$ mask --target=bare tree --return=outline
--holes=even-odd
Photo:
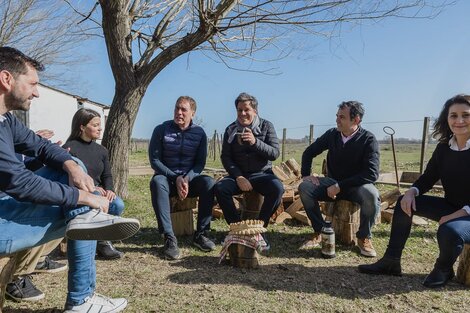
[[[117,193],[127,196],[128,158],[128,151],[132,129],[139,107],[149,85],[162,70],[180,56],[193,50],[201,50],[209,56],[232,67],[230,61],[239,58],[249,58],[256,59],[257,52],[268,48],[277,48],[280,56],[290,53],[292,33],[302,33],[317,36],[331,36],[340,32],[342,27],[390,17],[429,17],[437,13],[441,7],[451,1],[415,0],[313,0],[309,1],[291,0],[167,0],[163,1],[139,0],[99,0],[99,9],[94,6],[80,15],[91,23],[102,26],[111,67],[116,84],[115,93],[106,127],[103,143],[109,150]],[[101,19],[94,17],[101,12]],[[73,6],[72,1],[66,0]]]
[[[68,66],[85,60],[78,52],[77,45],[89,36],[79,23],[80,17],[70,11],[69,7],[62,0],[0,0],[0,46],[12,46],[37,59],[44,63],[48,69],[42,77],[49,83],[58,87],[68,84],[66,72]]]

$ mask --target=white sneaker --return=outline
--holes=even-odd
[[[65,234],[67,238],[74,240],[103,240],[107,241],[122,240],[135,234],[140,229],[140,224],[137,219],[125,218],[104,213],[102,211],[93,209],[88,212],[81,214],[70,220],[67,226]]]
[[[119,312],[125,309],[127,305],[127,300],[123,298],[118,298],[114,299],[106,297],[95,292],[91,297],[86,297],[84,304],[74,306],[70,305],[66,305],[64,309],[64,313],[81,313],[79,312],[88,313],[110,313]]]

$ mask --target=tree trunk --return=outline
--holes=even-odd
[[[106,129],[102,143],[109,151],[109,157],[114,183],[115,193],[124,198],[128,196],[127,184],[129,164],[129,154],[130,141],[133,127],[141,102],[146,90],[147,86],[140,86],[135,88],[129,88],[125,90],[121,88],[116,88],[116,92],[112,104],[106,124]]]

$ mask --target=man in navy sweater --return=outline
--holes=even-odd
[[[358,239],[358,246],[362,255],[375,258],[376,254],[371,241],[371,228],[380,209],[379,193],[373,184],[377,179],[379,174],[379,147],[374,135],[360,126],[364,113],[363,104],[354,101],[340,103],[336,116],[337,127],[327,131],[313,142],[303,153],[301,172],[304,181],[299,185],[300,197],[314,230],[314,235],[312,239],[305,242],[302,248],[310,248],[318,246],[321,241],[320,233],[324,223],[318,201],[332,201],[336,199],[348,200],[359,204],[361,208],[360,217],[360,226],[356,235]],[[319,177],[311,175],[312,159],[327,149],[327,177]]]
[[[164,235],[164,254],[165,258],[173,260],[180,258],[180,253],[173,230],[170,211],[170,196],[177,196],[181,199],[199,196],[197,227],[193,239],[193,245],[206,252],[214,250],[216,245],[207,237],[207,232],[210,228],[214,198],[213,186],[215,182],[213,178],[201,174],[206,162],[207,152],[207,136],[202,128],[192,122],[197,108],[195,100],[188,96],[181,96],[176,101],[173,120],[166,121],[155,128],[152,135],[149,146],[149,161],[155,172],[150,184],[152,203],[157,218],[159,232]]]
[[[40,245],[65,236],[69,238],[68,251],[69,270],[68,281],[68,291],[64,312],[84,312],[97,311],[110,313],[122,311],[127,305],[126,299],[110,299],[95,293],[96,279],[96,269],[94,261],[96,239],[109,240],[119,240],[133,235],[139,228],[139,221],[132,219],[125,219],[106,214],[109,204],[108,199],[93,194],[94,186],[92,178],[87,175],[79,164],[80,160],[74,160],[64,149],[39,136],[22,124],[10,111],[15,110],[29,111],[32,99],[39,96],[37,87],[39,80],[37,72],[43,70],[43,66],[37,61],[28,57],[14,48],[0,47],[0,220],[2,225],[0,235],[0,256],[11,254]],[[33,173],[17,157],[16,153],[36,158],[47,166]]]

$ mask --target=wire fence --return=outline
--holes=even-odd
[[[422,159],[426,151],[428,143],[432,141],[430,137],[431,118],[425,116],[423,120],[397,120],[364,122],[360,125],[376,134],[382,133],[385,137],[378,139],[380,143],[390,143],[390,136],[382,131],[383,126],[393,127],[397,135],[393,140],[397,143],[421,143],[422,147]],[[315,136],[323,134],[327,129],[337,126],[334,124],[309,124],[311,125],[298,126],[276,129],[277,134],[283,134],[280,140],[281,146],[281,161],[285,161],[286,155],[286,145],[289,143],[302,143],[307,146],[315,140]],[[223,132],[215,130],[210,136],[208,133],[208,159],[214,161],[220,158],[223,138]],[[135,152],[143,150],[148,150],[149,139],[131,139],[130,152]],[[399,137],[400,129],[405,129],[407,124],[413,124],[412,127],[416,133],[416,137],[411,138],[403,137]],[[301,133],[305,134],[303,137],[295,139],[288,137],[292,133],[299,134],[299,130],[305,130]],[[415,130],[419,128],[418,123],[421,124],[422,133],[419,133]],[[421,164],[423,163],[421,159]]]

